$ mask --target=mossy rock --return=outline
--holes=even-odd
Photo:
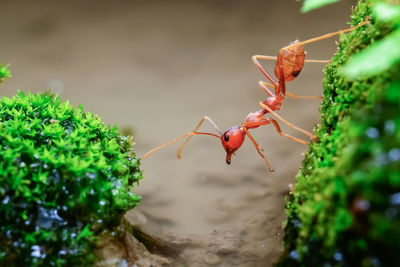
[[[324,98],[321,108],[321,123],[315,130],[319,140],[311,144],[295,183],[294,188],[286,200],[286,211],[288,219],[285,224],[284,253],[277,266],[398,266],[397,253],[400,249],[400,64],[394,64],[390,70],[381,72],[371,77],[359,77],[351,81],[345,77],[342,67],[349,60],[350,56],[389,35],[393,29],[390,25],[377,21],[372,15],[371,22],[341,37],[337,52],[329,65],[325,68],[324,89]],[[372,14],[371,7],[379,1],[367,0],[359,3],[353,12],[351,25],[356,25]]]
[[[2,97],[0,103],[0,266],[85,266],[96,260],[93,251],[97,234],[118,225],[124,212],[138,204],[140,198],[132,192],[133,185],[143,177],[139,167],[139,160],[135,158],[131,139],[118,133],[117,127],[106,127],[98,116],[88,112],[84,112],[81,106],[76,109],[67,102],[61,102],[58,96],[47,93],[34,94],[19,92],[17,96],[10,98]]]

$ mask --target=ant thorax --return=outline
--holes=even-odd
[[[244,122],[256,122],[260,121],[260,120],[265,113],[263,109],[260,110],[255,112],[253,112],[248,114],[246,118],[246,121]]]
[[[262,102],[269,107],[274,110],[280,110],[282,102],[283,102],[284,98],[282,97],[273,96],[271,97],[267,97],[265,101]]]

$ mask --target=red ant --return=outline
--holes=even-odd
[[[314,134],[293,125],[278,115],[275,111],[280,109],[282,103],[286,96],[297,98],[322,99],[322,97],[304,96],[297,96],[286,91],[285,82],[289,82],[297,77],[301,71],[305,62],[329,63],[329,60],[305,60],[306,53],[302,45],[329,38],[335,35],[351,31],[367,23],[368,17],[365,21],[352,28],[327,34],[301,42],[297,40],[293,42],[289,45],[280,49],[277,57],[258,55],[253,56],[252,59],[255,64],[273,85],[259,80],[260,87],[266,92],[268,96],[265,101],[258,103],[263,108],[247,115],[246,121],[239,126],[234,126],[222,133],[213,121],[205,115],[193,131],[182,136],[152,150],[143,156],[143,159],[152,153],[168,145],[187,137],[178,150],[177,155],[179,160],[181,157],[181,153],[184,147],[189,141],[193,135],[209,135],[220,139],[227,154],[225,163],[230,164],[232,155],[240,148],[246,136],[247,135],[254,145],[258,153],[264,160],[268,167],[270,172],[274,171],[265,157],[260,150],[259,146],[248,130],[272,123],[280,135],[284,136],[295,141],[308,145],[307,141],[294,137],[282,132],[278,123],[274,118],[263,118],[265,114],[270,113],[290,127],[299,131],[310,137],[312,141],[317,138]],[[274,72],[279,82],[276,82],[273,78],[262,66],[259,62],[258,59],[271,60],[276,60]],[[205,120],[209,121],[213,125],[220,135],[197,131]],[[274,89],[275,93],[271,92],[268,87]]]

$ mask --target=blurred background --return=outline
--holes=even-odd
[[[136,153],[140,157],[153,148],[191,131],[204,115],[210,116],[223,131],[244,121],[248,113],[259,109],[258,102],[266,98],[266,94],[258,86],[258,79],[266,80],[251,61],[251,55],[259,54],[276,56],[279,49],[296,39],[303,40],[346,28],[354,1],[343,1],[306,14],[300,13],[301,2],[293,0],[239,0],[101,1],[66,1],[48,0],[28,1],[0,0],[0,61],[5,64],[10,63],[13,77],[0,86],[1,95],[12,96],[18,90],[37,92],[50,89],[75,106],[82,104],[86,110],[100,115],[106,124],[117,124],[121,130],[133,132],[136,145]],[[280,136],[270,125],[251,131],[276,172],[271,174],[248,139],[227,166],[225,162],[225,153],[219,141],[212,137],[196,136],[187,146],[180,161],[176,159],[177,143],[157,152],[141,162],[145,178],[135,192],[143,197],[139,209],[163,231],[181,236],[200,236],[205,239],[226,230],[239,241],[238,250],[243,249],[246,243],[243,231],[254,237],[248,243],[258,247],[259,257],[274,260],[280,251],[281,224],[284,219],[284,195],[289,192],[289,184],[293,183],[307,147]],[[319,120],[319,100],[286,99],[279,114],[295,125],[310,131]],[[308,63],[298,78],[287,84],[288,91],[301,95],[321,95],[322,64]],[[305,46],[308,58],[329,59],[335,51],[337,37]],[[305,139],[303,135],[281,124],[283,131]],[[264,66],[273,73],[274,62],[265,62]],[[205,122],[203,131],[215,131]]]

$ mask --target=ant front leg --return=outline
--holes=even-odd
[[[261,151],[258,144],[254,139],[248,130],[248,127],[253,128],[255,128],[259,126],[265,125],[270,123],[268,120],[264,119],[262,121],[254,122],[246,122],[242,123],[242,129],[246,134],[252,142],[258,153],[263,159],[267,165],[269,169],[270,172],[274,172],[274,169],[273,169],[268,161]]]

